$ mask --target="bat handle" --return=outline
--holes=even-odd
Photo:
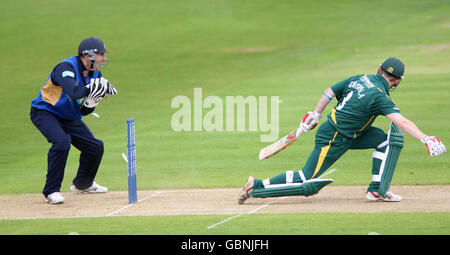
[[[302,134],[307,132],[307,130],[302,126],[302,122],[296,132],[296,137],[297,137]],[[313,120],[310,125],[312,126],[318,123],[318,121],[317,120]]]
[[[300,125],[296,132],[296,136],[295,137],[297,138],[302,134],[304,133],[304,130],[302,126]]]

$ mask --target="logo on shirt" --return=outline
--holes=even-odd
[[[72,72],[70,71],[64,71],[63,73],[62,71],[62,76],[63,78],[67,76],[74,78],[75,76],[76,75]]]
[[[365,96],[365,94],[361,94],[365,91],[364,86],[359,83],[355,81],[352,81],[348,86],[348,87],[356,89],[358,92],[358,99],[359,99]]]

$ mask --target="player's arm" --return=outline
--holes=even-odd
[[[113,95],[117,94],[117,91],[105,78],[101,77],[99,78],[93,79],[93,78],[90,80],[90,84],[86,85],[86,89],[87,87],[89,89],[89,93],[87,97],[84,101],[81,107],[81,111],[83,115],[88,114],[93,111],[94,108],[99,104],[101,100],[111,95]],[[89,109],[84,109],[87,108]]]
[[[95,109],[95,108],[98,103],[94,105],[92,102],[89,105],[89,99],[87,103],[86,100],[90,96],[88,95],[92,93],[91,92],[94,80],[91,80],[91,82],[88,86],[84,87],[87,88],[89,92],[87,97],[84,101],[80,108],[80,113],[84,116],[88,115],[96,110]],[[100,71],[99,73],[99,77],[102,77],[102,75]]]
[[[317,124],[322,117],[322,113],[326,107],[332,100],[335,96],[335,95],[333,91],[329,86],[324,92],[318,102],[314,111],[315,112],[309,112],[304,115],[301,122],[300,126],[304,131],[305,132],[314,129],[317,125]]]
[[[75,73],[76,73],[72,65],[68,63],[64,62],[57,65],[54,70],[51,79],[53,84],[61,86],[64,92],[73,100],[77,100],[86,97],[89,93],[89,89],[85,88],[86,87],[77,86],[76,82]]]
[[[314,111],[316,113],[322,114],[322,113],[326,107],[332,100],[335,96],[335,95],[332,89],[330,87],[325,90],[325,91],[317,104],[317,105]]]
[[[399,113],[392,113],[385,116],[388,118],[398,126],[406,133],[411,136],[415,138],[420,140],[426,137],[428,135],[426,135],[411,121]]]
[[[403,116],[399,113],[393,113],[385,115],[403,131],[409,135],[419,140],[423,143],[428,147],[428,152],[431,156],[435,156],[440,155],[446,152],[446,149],[443,143],[436,137],[432,136],[428,136],[421,131],[414,123]]]
[[[322,113],[327,106],[333,99],[335,97],[339,101],[343,95],[345,89],[348,84],[348,79],[346,79],[336,83],[330,87],[325,90],[315,108],[314,112],[309,112],[303,116],[302,121],[300,127],[306,132],[315,128],[318,122],[322,117]]]
[[[71,99],[76,100],[84,98],[88,96],[90,92],[90,88],[79,86],[76,84],[75,71],[72,65],[68,63],[64,62],[59,64],[55,68],[51,78],[53,83],[53,84],[61,86],[63,90]],[[95,107],[86,107],[83,103],[80,109],[81,115],[85,116],[91,113],[95,110]]]

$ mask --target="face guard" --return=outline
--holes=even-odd
[[[85,50],[84,52],[83,50],[83,55],[87,56],[88,60],[90,61],[91,65],[90,71],[94,71],[94,67],[98,67],[96,68],[101,71],[105,69],[109,63],[109,58],[105,58],[105,60],[100,62],[98,61],[97,60],[97,52],[94,50]]]
[[[95,66],[96,67],[100,70],[104,70],[108,64],[110,59],[106,58],[104,59],[106,60],[99,62],[101,61],[97,60],[97,55],[100,53],[109,53],[109,51],[107,51],[105,46],[102,40],[98,38],[93,37],[89,37],[89,38],[83,40],[80,44],[78,50],[78,54],[80,55],[87,56],[88,60],[90,61],[91,65],[90,71],[94,71]]]
[[[397,84],[393,85],[391,89],[389,90],[394,90],[398,87],[400,83],[403,79],[402,77]]]

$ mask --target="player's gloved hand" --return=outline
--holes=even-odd
[[[90,83],[86,87],[90,90],[89,94],[85,100],[83,104],[85,107],[90,108],[96,107],[99,103],[104,97],[106,93],[107,89],[107,82],[105,83],[101,83],[99,78],[95,79],[91,79]]]
[[[315,128],[322,117],[322,115],[316,112],[308,112],[308,113],[304,115],[301,122],[300,127],[301,128],[306,132]]]
[[[108,80],[102,77],[100,79],[100,83],[107,88],[105,93],[104,98],[108,98],[111,95],[116,95],[117,93],[117,91],[112,84],[109,83]]]
[[[437,156],[442,154],[446,152],[446,149],[444,145],[437,137],[433,136],[428,136],[426,137],[421,139],[420,141],[425,144],[428,148],[428,152],[430,156]]]

